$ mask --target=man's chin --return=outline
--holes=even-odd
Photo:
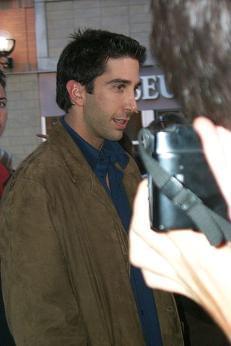
[[[112,136],[110,140],[113,141],[120,141],[123,137],[123,132],[121,132],[121,134],[116,136]]]

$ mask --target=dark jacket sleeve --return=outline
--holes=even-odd
[[[9,189],[2,207],[1,216],[1,229],[0,233],[1,243],[1,265],[3,290],[7,319],[17,346],[40,346],[87,345],[86,330],[81,315],[76,298],[72,290],[64,257],[54,228],[52,224],[52,218],[49,211],[49,200],[47,191],[39,184],[23,179],[18,179],[16,185]]]

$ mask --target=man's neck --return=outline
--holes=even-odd
[[[91,136],[84,125],[83,119],[83,115],[79,114],[79,115],[74,114],[71,112],[69,113],[67,113],[64,118],[66,122],[79,136],[96,149],[99,150],[102,148],[104,141],[103,139],[95,136]]]

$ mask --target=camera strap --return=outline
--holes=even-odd
[[[231,223],[206,206],[200,198],[196,194],[186,187],[174,176],[170,174],[164,169],[160,165],[152,156],[152,147],[145,147],[145,136],[149,136],[150,131],[146,129],[142,129],[139,134],[139,152],[146,169],[152,177],[153,181],[160,191],[170,199],[175,206],[177,206],[188,215],[197,227],[205,234],[211,245],[217,246],[226,241],[231,241]]]

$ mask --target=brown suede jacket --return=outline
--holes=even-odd
[[[47,142],[43,144],[25,160],[10,181],[2,204],[0,236],[1,241],[0,246],[3,289],[8,321],[17,346],[76,346],[80,345],[107,346],[142,346],[144,342],[129,278],[129,270],[127,237],[113,204],[79,150],[61,125],[57,124],[52,131]],[[166,346],[182,346],[182,338],[174,301],[171,295],[159,292],[155,295],[164,342]],[[133,200],[140,177],[135,163],[131,158],[124,172],[124,183],[131,205]]]

